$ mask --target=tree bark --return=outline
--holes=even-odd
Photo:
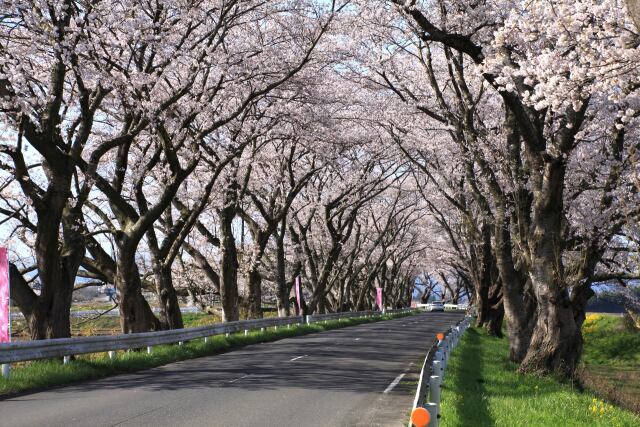
[[[10,294],[26,318],[31,340],[65,338],[71,337],[70,310],[75,279],[85,252],[85,247],[80,224],[82,224],[79,210],[70,209],[66,205],[69,195],[66,191],[53,191],[49,189],[46,196],[43,200],[49,207],[46,212],[38,211],[38,219],[35,249],[38,272],[41,288],[40,296],[34,293],[17,268],[12,265],[10,272]],[[70,179],[53,176],[52,181],[58,188],[69,188],[64,185],[70,185]],[[62,225],[62,240],[59,232]]]
[[[124,240],[127,237],[121,237],[118,247],[117,260],[117,268],[115,280],[115,285],[119,293],[120,301],[119,309],[120,311],[120,320],[122,332],[126,334],[152,331],[156,331],[162,329],[160,323],[153,313],[148,303],[142,294],[142,288],[140,276],[135,260],[135,250],[128,245]]]
[[[160,305],[160,322],[162,329],[182,329],[184,326],[178,299],[172,278],[171,269],[163,266],[154,260],[154,271],[156,290]]]
[[[483,221],[481,229],[481,249],[477,263],[477,269],[475,281],[476,295],[476,306],[478,311],[477,326],[485,328],[490,335],[501,337],[502,333],[501,329],[504,316],[504,309],[502,301],[502,286],[501,282],[493,271],[495,267],[496,269],[494,256],[491,245],[491,227],[487,221]]]
[[[232,230],[232,222],[235,215],[235,211],[234,206],[227,206],[221,210],[219,215],[220,221],[221,251],[220,280],[220,295],[223,312],[223,322],[239,320],[238,301],[239,303],[237,276],[238,267],[237,250],[234,236]]]
[[[262,277],[258,270],[257,264],[251,268],[247,274],[248,294],[248,317],[255,319],[263,317],[261,302],[262,298]]]
[[[498,208],[496,212],[495,250],[498,269],[501,277],[503,288],[503,300],[507,331],[509,336],[510,360],[517,363],[523,360],[529,347],[532,332],[529,321],[530,312],[525,308],[525,278],[521,276],[515,267],[512,254],[512,248],[508,221],[505,210]]]
[[[531,260],[530,276],[537,302],[537,319],[533,332],[530,347],[521,365],[521,371],[542,374],[554,373],[565,376],[573,376],[582,348],[582,337],[574,317],[571,303],[564,281],[564,274],[562,260],[563,243],[562,228],[563,202],[563,185],[566,166],[563,159],[552,159],[545,161],[542,181],[538,187],[534,189],[534,199],[531,230],[529,234],[529,249]]]
[[[289,300],[290,289],[287,283],[286,276],[286,263],[284,241],[286,230],[286,216],[281,220],[280,229],[276,236],[276,270],[277,292],[277,304],[279,317],[286,317],[291,315]]]
[[[640,30],[640,0],[626,0],[627,6],[627,8],[639,32]]]

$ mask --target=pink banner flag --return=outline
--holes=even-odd
[[[377,292],[376,297],[376,303],[380,311],[381,310],[383,309],[382,302],[383,289],[379,287],[377,288],[376,289]]]
[[[10,324],[9,291],[9,271],[7,249],[5,248],[0,248],[0,343],[5,343],[10,342]]]
[[[295,287],[294,285],[295,290],[297,305],[299,314],[302,314],[301,299],[301,289],[300,276],[297,276],[295,282]]]

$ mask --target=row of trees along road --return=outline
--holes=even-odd
[[[376,286],[384,289],[386,306],[407,306],[415,289],[426,300],[437,284],[455,301],[467,294],[478,309],[478,324],[499,336],[505,321],[512,359],[525,371],[572,375],[582,349],[580,329],[594,284],[612,283],[624,286],[638,277],[638,191],[637,158],[640,74],[639,29],[633,24],[638,2],[617,0],[541,1],[375,0],[173,1],[0,0],[0,233],[11,250],[11,296],[27,320],[32,340],[70,336],[70,310],[74,289],[107,284],[117,287],[122,331],[127,333],[184,327],[178,302],[187,296],[206,311],[219,311],[224,321],[263,316],[263,301],[275,301],[280,316],[295,312],[290,296],[295,277],[302,276],[304,313],[357,310],[374,307]],[[156,317],[147,297],[161,308]]]

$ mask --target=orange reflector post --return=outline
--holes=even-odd
[[[412,411],[411,418],[411,422],[417,427],[427,427],[430,422],[430,414],[426,409],[421,407],[417,407]]]
[[[445,340],[444,339],[444,334],[442,333],[438,333],[436,336],[439,341]]]

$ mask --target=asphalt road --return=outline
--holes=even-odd
[[[427,349],[434,343],[436,333],[448,328],[463,317],[458,313],[424,313],[419,315],[357,326],[249,346],[223,354],[180,362],[153,369],[0,400],[0,426],[151,426],[155,427],[170,426],[283,426],[400,426],[407,420],[415,391],[418,374]]]

